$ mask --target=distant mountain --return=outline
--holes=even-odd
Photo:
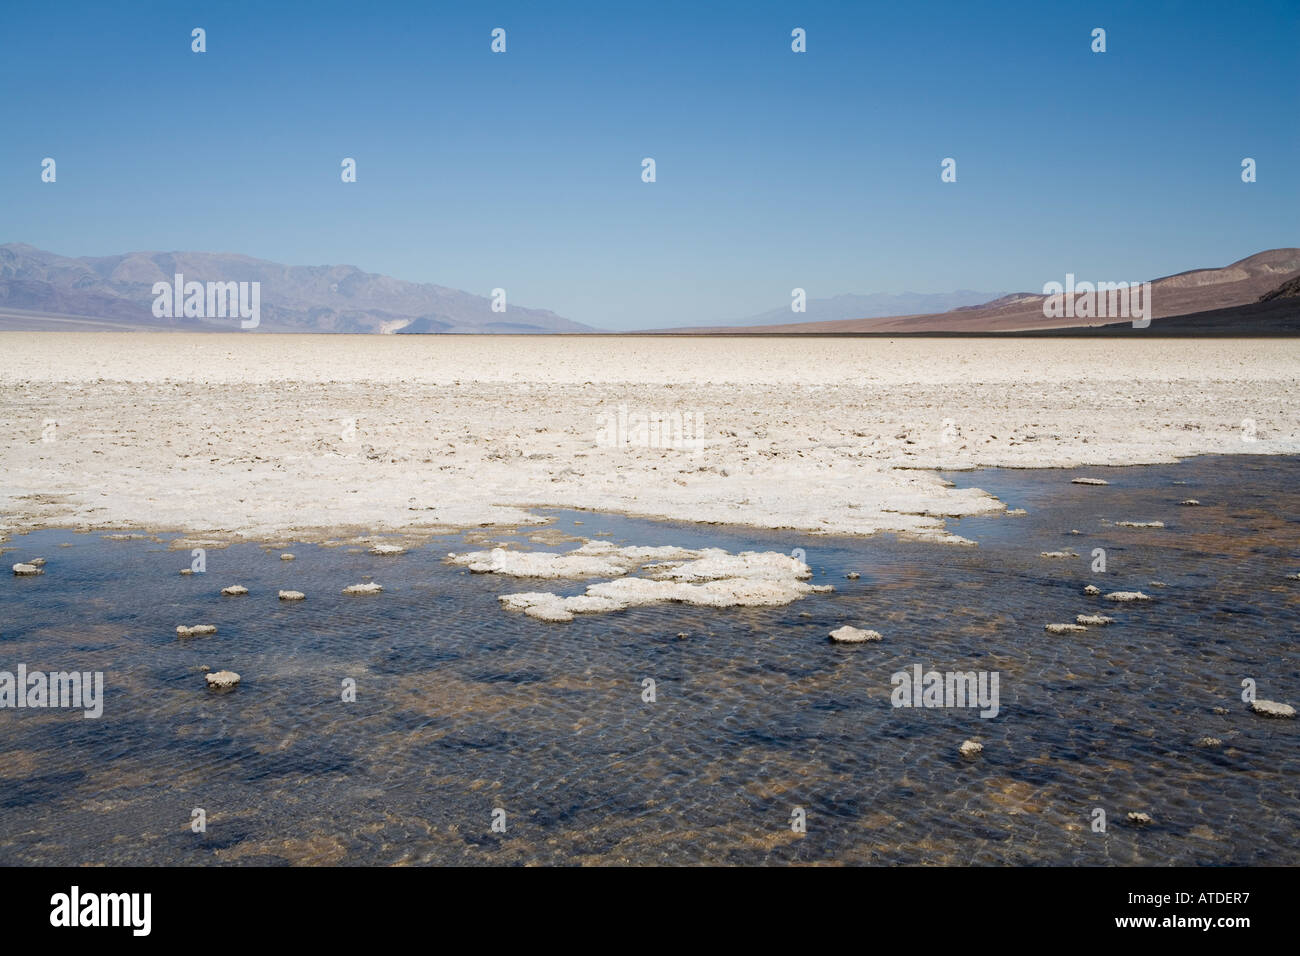
[[[944,293],[856,294],[842,294],[834,297],[807,299],[805,313],[792,313],[790,304],[744,319],[738,320],[731,325],[743,327],[759,325],[787,324],[793,321],[804,322],[820,322],[926,313],[942,312],[965,306],[979,305],[997,297],[1001,293],[958,290]]]
[[[152,312],[154,282],[172,282],[175,274],[183,274],[187,282],[261,282],[261,330],[305,332],[405,332],[494,333],[584,332],[595,330],[547,311],[520,307],[507,300],[507,312],[492,312],[490,299],[439,285],[409,282],[360,270],[352,266],[291,266],[234,254],[187,252],[138,252],[106,257],[67,258],[20,243],[0,246],[0,328],[108,327],[230,331],[239,327],[238,319],[156,319]],[[76,316],[94,321],[76,323]]]
[[[1014,332],[1053,329],[1100,327],[1115,323],[1114,317],[1083,319],[1072,316],[1044,316],[1045,295],[1028,291],[1002,296],[979,305],[958,307],[941,313],[902,314],[885,317],[860,316],[844,320],[790,322],[786,312],[782,323],[757,327],[746,325],[690,330],[713,333],[880,333],[885,334]],[[1282,248],[1261,252],[1220,268],[1199,269],[1151,280],[1152,329],[1158,329],[1161,318],[1215,311],[1226,317],[1239,307],[1252,306],[1264,300],[1284,299],[1299,308],[1294,281],[1300,277],[1300,248]],[[1118,281],[1125,277],[1079,276],[1075,281]],[[1265,312],[1276,319],[1277,309]],[[1249,310],[1242,315],[1254,316],[1257,310]],[[1062,283],[1064,275],[1052,279]]]

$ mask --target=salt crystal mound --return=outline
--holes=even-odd
[[[233,688],[240,682],[240,675],[227,669],[213,673],[205,674],[205,681],[210,688],[221,690]]]
[[[689,559],[697,557],[701,552],[673,547],[618,547],[611,542],[589,541],[575,549],[563,553],[509,550],[502,548],[462,554],[451,553],[446,557],[449,563],[466,566],[474,573],[493,573],[516,577],[553,579],[568,578],[612,577],[628,573],[647,563]]]
[[[1251,704],[1252,710],[1256,713],[1269,717],[1294,718],[1296,713],[1293,707],[1284,703],[1261,699],[1255,699]]]
[[[183,626],[177,626],[176,631],[178,637],[202,636],[214,634],[218,631],[216,625],[203,625]]]
[[[882,635],[874,630],[860,629],[849,625],[845,625],[828,633],[829,638],[836,643],[862,643],[882,640]]]
[[[1148,601],[1152,599],[1143,592],[1123,591],[1116,591],[1105,595],[1106,600],[1126,603],[1138,601]]]
[[[1095,614],[1078,614],[1075,620],[1076,624],[1092,626],[1093,625],[1107,625],[1113,623],[1115,619],[1105,615]]]
[[[564,597],[550,592],[530,592],[500,596],[502,606],[541,620],[560,622],[571,621],[576,614],[603,613],[659,603],[674,602],[706,607],[757,607],[786,605],[808,594],[832,591],[832,586],[807,584],[812,570],[801,560],[776,552],[745,552],[733,555],[721,549],[690,550],[674,548],[617,548],[607,543],[594,554],[588,545],[569,553],[509,552],[499,549],[503,554],[529,554],[533,560],[517,564],[504,559],[497,562],[499,567],[515,567],[517,577],[575,576],[571,572],[599,554],[623,573],[640,563],[648,577],[622,577],[589,585],[584,595]],[[569,574],[517,573],[525,568],[532,572],[565,569]],[[659,560],[672,553],[676,560]]]

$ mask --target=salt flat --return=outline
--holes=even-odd
[[[1003,504],[977,490],[949,488],[932,470],[986,467],[1086,467],[1162,462],[1199,453],[1296,453],[1300,448],[1300,343],[1295,340],[1056,340],[667,337],[492,337],[0,332],[0,532],[57,526],[91,529],[145,528],[219,537],[330,539],[350,533],[393,531],[418,536],[441,529],[535,522],[534,506],[559,506],[664,518],[836,533],[906,532],[944,539],[943,517],[1001,510]],[[638,416],[679,421],[682,429],[636,430]]]

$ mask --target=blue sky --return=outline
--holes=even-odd
[[[1231,261],[1267,248],[1300,244],[1300,0],[1223,3],[583,3],[316,3],[298,8],[244,2],[7,4],[0,41],[0,241],[22,241],[66,255],[104,255],[143,249],[238,252],[292,264],[346,263],[409,280],[434,282],[483,294],[504,286],[512,303],[544,308],[602,328],[627,329],[728,321],[786,304],[797,285],[816,298],[851,292],[1035,290],[1071,271],[1083,279],[1136,280]],[[341,158],[357,158],[358,183],[340,183]],[[41,159],[57,159],[58,183],[40,183]],[[208,53],[190,52],[192,27],[206,28]],[[507,29],[507,53],[489,52],[492,28]],[[957,159],[957,183],[939,181],[942,158]],[[807,53],[790,52],[792,28],[807,29]],[[1107,53],[1090,52],[1092,28],[1107,29]],[[1241,183],[1240,161],[1257,160],[1258,182]],[[641,182],[641,159],[656,159],[657,183]]]

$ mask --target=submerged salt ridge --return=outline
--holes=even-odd
[[[447,562],[468,567],[471,572],[522,578],[567,579],[616,576],[615,580],[589,585],[584,595],[562,596],[553,592],[526,592],[500,596],[501,604],[543,621],[568,622],[576,615],[625,610],[630,607],[672,602],[708,607],[770,607],[788,604],[808,594],[833,591],[830,585],[808,585],[813,571],[802,559],[774,552],[746,552],[731,554],[721,548],[690,549],[675,547],[620,547],[608,542],[588,541],[568,552],[526,552],[500,548],[463,554],[449,553]],[[625,576],[638,569],[643,576]]]

